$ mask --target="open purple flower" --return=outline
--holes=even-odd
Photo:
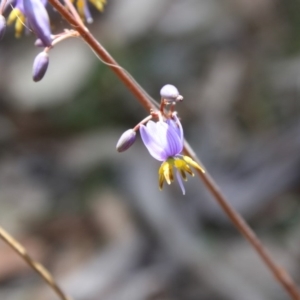
[[[183,148],[184,138],[182,126],[176,114],[173,115],[174,120],[170,119],[156,122],[150,121],[145,125],[140,125],[140,133],[143,141],[150,154],[157,160],[163,162],[160,167],[158,172],[159,174],[159,188],[162,189],[164,180],[169,184],[174,180],[173,167],[177,169],[176,176],[182,191],[185,195],[185,191],[182,180],[187,181],[186,172],[193,176],[195,176],[191,169],[190,165],[204,172],[204,170],[197,163],[187,156],[181,155]]]

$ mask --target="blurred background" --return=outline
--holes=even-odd
[[[24,36],[18,40],[14,39],[13,28],[9,28],[0,46],[0,225],[18,239],[35,259],[43,263],[53,274],[64,290],[76,300],[278,300],[289,298],[247,243],[230,223],[198,178],[192,178],[185,184],[187,192],[183,197],[177,183],[158,191],[157,172],[160,164],[151,157],[139,138],[128,152],[120,154],[115,151],[117,140],[124,131],[134,126],[148,114],[106,65],[100,62],[80,39],[68,40],[56,46],[50,53],[50,67],[41,83],[34,83],[31,78],[32,63],[39,50],[33,46],[34,36]],[[296,0],[275,1],[269,0],[138,0],[109,0],[104,13],[100,14],[92,8],[95,21],[89,28],[120,64],[130,72],[152,97],[159,100],[159,88],[168,83],[176,85],[185,100],[177,107],[187,139],[231,203],[247,220],[277,261],[285,267],[300,285],[300,210],[299,206],[300,156],[300,2]],[[7,300],[35,299],[54,300],[57,296],[9,247],[0,241],[0,298]],[[50,9],[54,33],[67,26],[57,13]]]

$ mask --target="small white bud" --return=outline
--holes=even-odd
[[[178,90],[174,85],[168,84],[164,86],[163,86],[160,91],[160,94],[162,98],[167,100],[174,101],[182,101],[183,99],[183,97],[179,94]]]

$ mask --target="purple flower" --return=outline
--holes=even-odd
[[[169,185],[174,180],[173,167],[177,169],[176,176],[182,191],[185,195],[185,191],[182,180],[187,181],[186,172],[193,176],[194,174],[189,165],[190,165],[204,172],[204,170],[197,163],[187,156],[181,155],[182,149],[183,151],[184,138],[182,126],[176,114],[173,116],[174,120],[170,119],[156,122],[150,121],[145,125],[140,125],[140,133],[143,141],[150,154],[157,160],[162,162],[161,166],[159,169],[159,188],[162,189],[164,181],[165,179]]]
[[[140,127],[140,132],[142,139],[150,154],[156,159],[160,161],[164,161],[171,157],[175,156],[181,153],[183,146],[183,130],[180,122],[176,116],[177,124],[174,120],[161,121],[157,122],[149,121],[146,126],[142,125]]]
[[[15,21],[15,33],[16,37],[20,37],[22,33],[24,25],[29,27],[34,33],[42,42],[45,47],[49,47],[52,41],[49,17],[47,11],[45,7],[46,3],[46,0],[16,0],[14,8],[9,15],[7,23],[10,25]]]
[[[28,23],[30,27],[38,38],[42,41],[45,47],[47,47],[51,46],[52,39],[51,36],[50,23],[48,14],[43,2],[40,0],[23,0],[24,10]]]

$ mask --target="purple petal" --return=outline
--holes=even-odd
[[[90,12],[89,8],[87,4],[87,1],[85,1],[84,8],[84,12],[87,23],[90,24],[93,22],[93,19]]]
[[[182,179],[178,170],[176,170],[176,177],[180,187],[182,191],[183,195],[185,195],[185,190],[184,185]]]
[[[171,122],[172,124],[176,130],[179,136],[181,141],[182,141],[183,144],[184,140],[184,135],[182,126],[180,121],[176,114],[173,115],[175,116],[173,116],[175,120],[175,123],[172,119]]]
[[[179,136],[180,132],[175,123],[171,125],[169,123],[161,121],[154,123],[153,121],[149,121],[146,126],[141,126],[143,135],[142,136],[143,140],[151,155],[157,159],[159,157],[164,160],[168,158],[179,154],[182,150],[183,144]],[[144,136],[147,134],[147,137]]]
[[[180,139],[175,130],[173,127],[169,126],[166,135],[167,145],[165,149],[166,152],[169,158],[170,157],[177,155],[181,152],[182,148],[182,144]]]
[[[12,2],[9,4],[14,6],[12,7],[19,9],[24,15],[24,9],[23,0],[16,0],[14,4],[13,3],[15,1],[9,1],[7,2]]]
[[[49,18],[48,14],[41,0],[23,0],[24,10],[26,17],[31,28],[38,38],[40,38],[44,45],[48,47],[50,46],[52,41],[51,38],[51,34]]]
[[[167,136],[168,152],[169,156],[175,156],[181,153],[181,152],[183,148],[183,133],[182,128],[178,127],[176,123],[172,120],[167,120],[168,126]]]
[[[152,121],[149,121],[146,126],[148,135],[150,136],[153,142],[154,143],[160,148],[163,150],[167,149],[168,147],[168,142],[166,136],[167,136],[168,124],[165,124],[167,123],[161,121],[156,123]]]
[[[142,125],[140,127],[140,132],[142,140],[149,152],[151,156],[153,156],[156,160],[161,161],[165,161],[167,158],[166,154],[163,148],[158,144],[156,142],[151,134],[151,132],[146,126]]]

